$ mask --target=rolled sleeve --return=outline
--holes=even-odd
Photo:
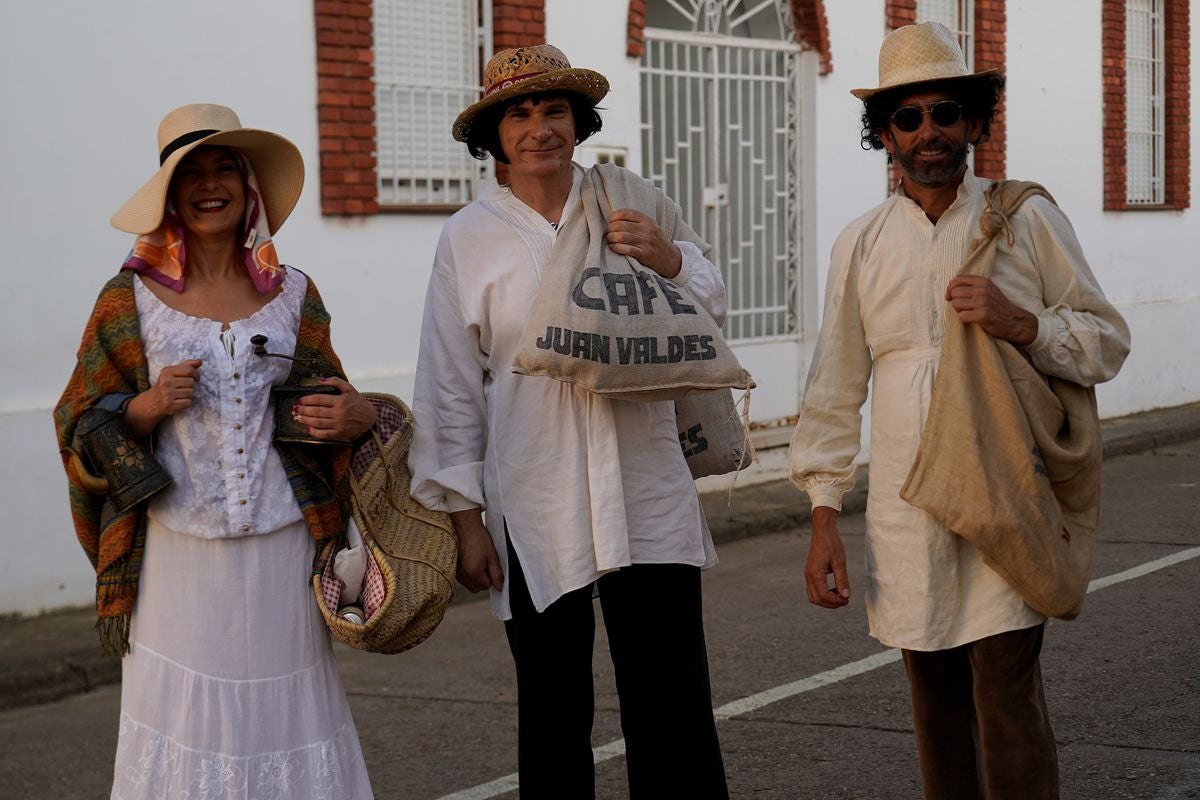
[[[1104,295],[1085,258],[1077,238],[1066,216],[1056,206],[1038,199],[1029,201],[1030,211],[1025,217],[1031,249],[1030,257],[1038,266],[1041,279],[1043,308],[1037,310],[1038,330],[1035,340],[1025,348],[1035,368],[1045,374],[1089,386],[1109,380],[1117,374],[1130,350],[1130,333],[1125,320]]]

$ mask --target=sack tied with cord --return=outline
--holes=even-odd
[[[653,217],[672,241],[692,241],[705,254],[710,249],[683,220],[679,208],[649,181],[607,163],[587,170],[580,189],[581,213],[572,214],[559,233],[513,367],[517,374],[548,377],[577,384],[592,392],[612,398],[647,402],[680,398],[695,390],[730,388],[751,389],[755,384],[724,340],[715,321],[691,295],[686,285],[676,284],[630,258],[610,251],[606,239],[608,219],[613,209],[631,208]]]
[[[1004,577],[1032,609],[1046,616],[1071,619],[1080,614],[1089,581],[1098,520],[1102,447],[1094,388],[1039,374],[1020,351],[1008,342],[991,337],[978,325],[961,323],[955,314],[947,313],[944,340],[927,418],[915,462],[900,495],[905,501],[928,512],[950,530],[974,543],[986,563]],[[1008,219],[1030,195],[1048,195],[1038,183],[999,180],[986,191],[987,205],[980,219],[980,231],[959,274],[990,276],[1002,240],[1012,235]],[[1067,297],[1073,307],[1086,305],[1082,297]]]

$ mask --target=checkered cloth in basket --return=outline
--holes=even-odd
[[[345,544],[344,538],[325,543],[317,557],[312,582],[317,603],[334,638],[355,649],[386,654],[402,652],[424,641],[440,622],[453,595],[457,552],[456,539],[448,513],[431,511],[412,499],[409,492],[411,476],[406,460],[413,433],[413,415],[407,406],[396,396],[378,393],[363,393],[375,407],[378,416],[372,439],[358,448],[352,460],[353,515],[369,555],[361,600],[366,623],[357,624],[336,615],[342,586],[332,569],[334,556]]]

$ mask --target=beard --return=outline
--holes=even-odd
[[[895,158],[905,175],[920,185],[931,187],[936,187],[944,185],[953,179],[966,162],[968,147],[967,142],[954,143],[940,136],[932,140],[916,143],[907,149],[896,147]],[[935,161],[925,161],[917,156],[918,151],[926,154],[935,153],[940,157]]]

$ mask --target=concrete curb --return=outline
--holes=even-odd
[[[91,607],[50,613],[36,618],[0,618],[0,711],[55,701],[121,681],[120,659],[100,657]],[[784,479],[700,495],[714,540],[718,545],[750,537],[802,527],[812,518],[807,496]],[[1200,402],[1103,421],[1104,458],[1147,452],[1171,444],[1200,438]],[[867,493],[865,470],[862,470],[855,489],[843,499],[845,514],[864,511]],[[466,602],[486,597],[458,591],[454,602]]]

